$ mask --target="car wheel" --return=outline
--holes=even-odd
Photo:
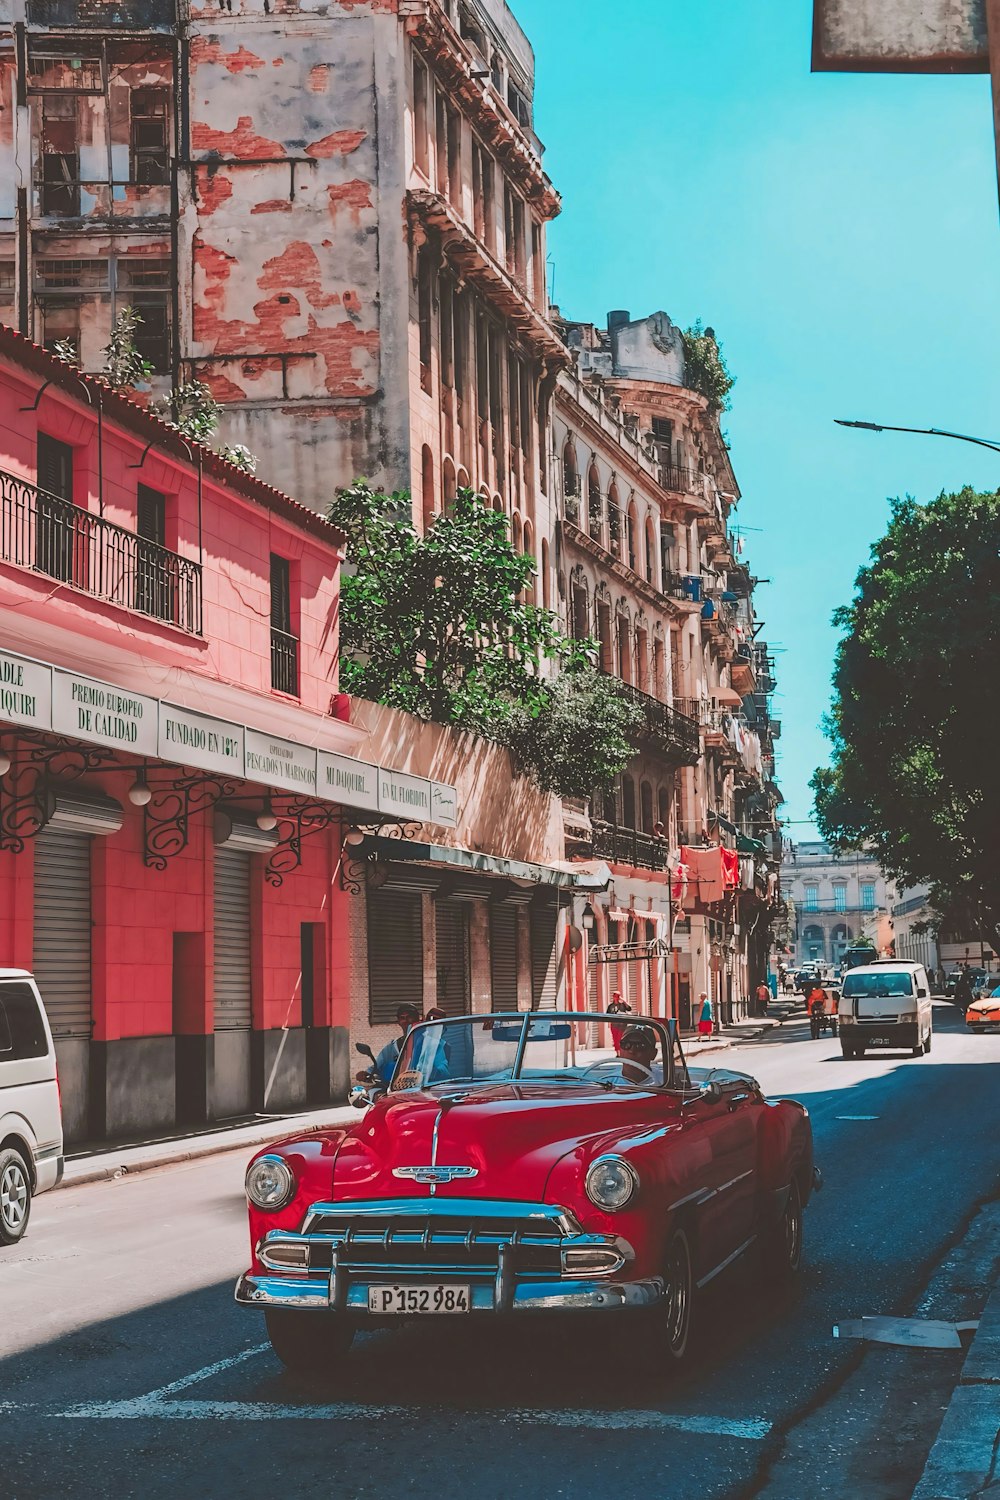
[[[265,1309],[266,1331],[274,1353],[285,1367],[296,1374],[319,1374],[331,1371],[337,1357],[347,1353],[353,1340],[355,1328],[343,1315],[301,1311],[273,1307]]]
[[[929,1031],[926,1036],[923,1049],[925,1056],[931,1052],[932,1038],[932,1033]]]
[[[911,1055],[915,1058],[919,1058],[924,1055],[925,1047],[922,1041],[920,1043],[911,1049]]]
[[[666,1249],[663,1269],[665,1292],[660,1308],[660,1334],[671,1364],[678,1364],[685,1360],[691,1341],[696,1292],[691,1247],[687,1234],[683,1229],[677,1229],[671,1236]]]
[[[797,1182],[792,1179],[782,1213],[777,1222],[769,1227],[761,1242],[763,1258],[762,1267],[766,1279],[776,1283],[784,1282],[797,1275],[801,1268],[803,1243],[803,1213],[801,1197]]]
[[[30,1214],[31,1200],[31,1184],[28,1169],[20,1153],[11,1147],[0,1152],[0,1244],[9,1245],[17,1243],[26,1231]]]

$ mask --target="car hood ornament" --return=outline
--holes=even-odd
[[[436,1184],[449,1183],[454,1180],[472,1178],[478,1176],[478,1168],[463,1166],[426,1165],[393,1168],[393,1176],[402,1179],[411,1179],[422,1184]]]

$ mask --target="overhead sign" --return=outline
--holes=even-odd
[[[51,724],[52,702],[52,669],[30,660],[0,652],[0,717],[13,723],[40,728],[49,728]]]
[[[245,766],[245,728],[241,725],[207,716],[167,703],[161,703],[159,716],[158,755],[164,759],[179,761],[184,765],[218,774],[243,778]]]
[[[352,808],[374,812],[378,812],[378,786],[379,768],[373,764],[356,760],[347,756],[320,751],[318,755],[318,794]]]
[[[987,0],[859,0],[814,0],[812,66],[815,71],[870,71],[948,73],[989,71],[989,58],[986,13]]]
[[[431,782],[422,778],[380,767],[378,789],[378,809],[381,813],[415,821],[431,820]]]
[[[245,736],[245,765],[247,778],[302,794],[315,794],[317,790],[317,750],[288,740],[247,729]]]
[[[158,704],[156,700],[87,678],[55,669],[52,684],[52,728],[57,732],[142,755],[156,755],[157,749]]]

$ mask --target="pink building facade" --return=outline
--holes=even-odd
[[[67,1140],[81,1141],[330,1101],[346,1090],[349,1007],[346,891],[339,877],[342,824],[378,823],[433,801],[430,781],[393,773],[358,757],[364,731],[349,724],[337,681],[338,532],[318,515],[177,434],[130,400],[0,326],[0,953],[37,974],[56,1038]]]

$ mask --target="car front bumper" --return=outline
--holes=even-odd
[[[885,1021],[887,1022],[859,1025],[840,1022],[839,1033],[842,1043],[851,1046],[879,1047],[889,1050],[909,1050],[919,1045],[922,1039],[918,1021],[901,1022]]]
[[[240,1277],[235,1290],[236,1302],[247,1307],[284,1307],[341,1312],[378,1322],[380,1315],[369,1312],[369,1290],[388,1285],[415,1288],[444,1283],[468,1286],[472,1313],[499,1313],[561,1309],[604,1311],[651,1305],[664,1296],[661,1278],[635,1276],[633,1247],[618,1235],[585,1233],[570,1212],[551,1204],[436,1198],[312,1204],[300,1231],[269,1231],[257,1247],[257,1266]]]

